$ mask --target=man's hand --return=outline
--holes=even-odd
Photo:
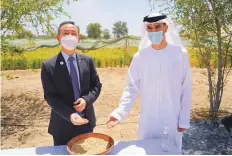
[[[187,129],[183,128],[178,127],[178,132],[183,132]]]
[[[74,113],[70,115],[70,119],[74,126],[75,125],[83,125],[88,123],[89,121],[86,119],[81,117],[76,113]]]
[[[86,107],[86,102],[83,98],[79,98],[75,103],[74,101],[74,106],[73,106],[77,112],[82,112]]]
[[[106,122],[107,126],[109,129],[114,127],[120,123],[119,120],[118,120],[115,118],[111,116],[107,119],[109,120]]]

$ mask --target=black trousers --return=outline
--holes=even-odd
[[[93,132],[93,128],[88,124],[87,125],[83,125],[79,127],[78,127],[76,132],[72,134],[67,134],[60,136],[55,136],[53,135],[54,146],[64,145],[68,145],[66,144],[73,138],[79,135],[87,133],[91,133]]]

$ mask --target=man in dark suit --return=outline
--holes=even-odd
[[[99,96],[101,89],[102,85],[100,81],[92,59],[84,55],[77,54],[75,51],[75,47],[77,46],[79,39],[79,29],[75,26],[74,22],[68,21],[60,24],[58,31],[57,40],[61,43],[62,49],[60,53],[56,56],[42,63],[41,78],[44,91],[44,97],[47,102],[51,108],[51,114],[49,126],[48,131],[53,137],[54,141],[54,145],[66,145],[70,139],[76,136],[81,134],[93,132],[93,129],[96,125],[96,121],[93,104]]]

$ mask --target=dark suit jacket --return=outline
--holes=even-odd
[[[76,112],[73,107],[74,97],[74,92],[72,86],[71,78],[64,59],[61,52],[58,55],[42,63],[41,78],[44,91],[44,97],[47,102],[51,108],[51,114],[48,132],[53,135],[63,136],[74,133],[78,130],[78,126],[73,125],[70,120],[70,115]],[[100,93],[102,85],[100,82],[99,77],[96,70],[94,66],[93,60],[89,57],[84,55],[77,54],[77,60],[79,71],[80,78],[81,96],[83,98],[86,100],[86,108],[89,108],[84,110],[85,116],[89,121],[89,122],[93,129],[96,125],[96,121],[93,104],[98,97]]]

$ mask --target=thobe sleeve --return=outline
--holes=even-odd
[[[140,84],[139,75],[139,55],[137,54],[135,54],[130,65],[128,72],[128,81],[121,98],[120,101],[119,107],[114,110],[110,115],[111,116],[112,116],[121,122],[126,118],[132,108],[134,104],[139,92],[139,82]]]
[[[187,51],[183,51],[182,67],[183,71],[182,82],[181,99],[181,108],[179,116],[179,127],[182,128],[188,129],[190,126],[190,115],[191,109],[192,91],[192,87],[191,70],[190,65],[188,57],[188,55]]]

